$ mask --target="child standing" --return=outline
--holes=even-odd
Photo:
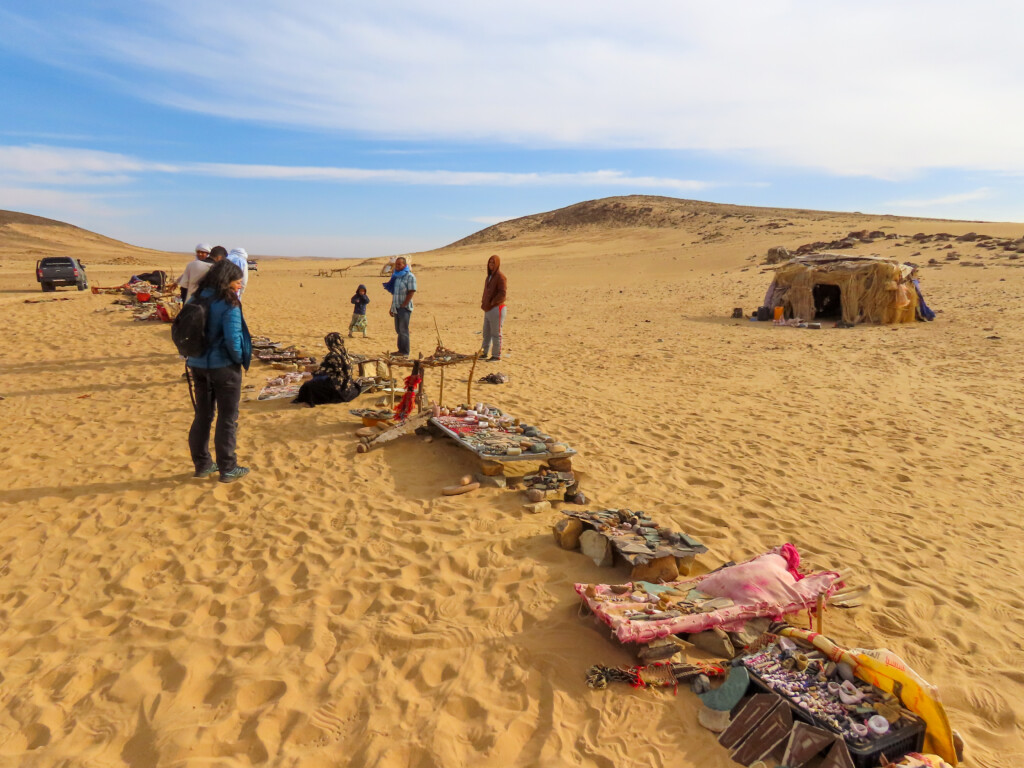
[[[349,338],[353,337],[354,331],[362,331],[363,337],[366,337],[367,322],[366,313],[366,306],[370,300],[367,294],[367,290],[365,285],[359,284],[356,294],[352,296],[351,301],[354,306],[353,313],[349,328]]]

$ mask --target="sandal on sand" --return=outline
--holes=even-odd
[[[220,483],[230,483],[240,479],[247,475],[250,471],[249,467],[237,466],[234,469],[220,475]]]
[[[200,479],[204,479],[218,472],[218,465],[214,463],[210,465],[210,466],[203,470],[196,470],[193,475],[193,478]]]

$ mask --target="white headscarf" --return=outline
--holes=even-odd
[[[234,248],[227,254],[227,260],[232,262],[241,269],[243,274],[242,283],[242,288],[239,292],[239,298],[243,294],[247,286],[248,278],[248,254],[244,248]]]

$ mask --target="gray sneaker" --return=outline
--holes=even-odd
[[[247,475],[250,471],[249,467],[237,466],[234,469],[220,475],[220,483],[230,483],[240,479]]]
[[[211,476],[219,471],[217,463],[213,463],[207,468],[203,470],[196,470],[193,475],[193,478],[200,479],[204,479]]]

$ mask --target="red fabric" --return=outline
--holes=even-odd
[[[405,379],[405,384],[406,390],[400,402],[396,407],[395,414],[397,420],[405,420],[412,411],[415,404],[416,395],[418,388],[422,381],[422,377],[418,376],[410,376]]]
[[[780,547],[777,553],[787,561],[787,569],[797,582],[805,577],[799,570],[800,560],[800,556],[795,546],[790,543],[786,543]]]

